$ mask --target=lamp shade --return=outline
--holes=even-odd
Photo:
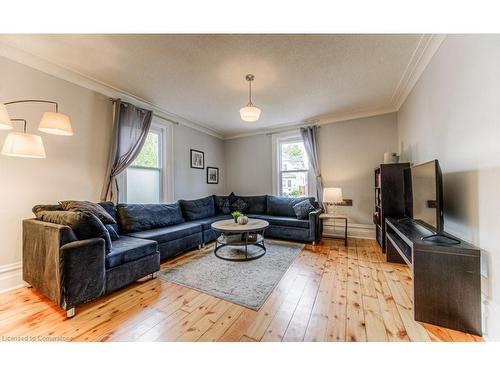
[[[0,103],[0,129],[11,129],[13,128],[7,109],[5,105]]]
[[[69,117],[61,113],[53,112],[45,112],[43,115],[38,128],[39,131],[47,133],[56,135],[69,136],[73,135],[73,131]]]
[[[261,111],[259,108],[252,105],[248,105],[240,109],[240,115],[242,120],[248,122],[253,122],[258,121],[259,117],[260,117]]]
[[[342,190],[343,189],[339,188],[334,187],[332,188],[324,188],[323,193],[323,202],[330,203],[338,203],[343,201]]]
[[[40,136],[28,133],[16,132],[12,132],[7,135],[1,152],[3,155],[10,156],[32,158],[46,158],[44,146],[42,140]]]

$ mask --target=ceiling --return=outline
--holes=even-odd
[[[388,112],[395,109],[395,98],[423,37],[419,34],[349,35],[256,35],[218,35],[200,34],[122,35],[0,35],[0,41],[68,69],[140,98],[160,108],[227,137],[285,126],[307,120],[328,120],[359,113]],[[255,75],[252,98],[255,105],[262,109],[261,119],[255,123],[243,122],[239,116],[239,109],[248,102],[248,87],[244,77],[248,72]]]

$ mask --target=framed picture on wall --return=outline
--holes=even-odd
[[[204,169],[204,152],[192,149],[190,151],[190,156],[191,168],[200,169]]]
[[[213,167],[207,167],[207,184],[218,184],[219,182],[219,168]]]

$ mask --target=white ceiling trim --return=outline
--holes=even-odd
[[[172,122],[181,124],[210,135],[221,139],[225,139],[222,135],[204,124],[200,124],[187,119],[173,113],[157,105],[135,95],[75,71],[63,66],[54,63],[32,54],[11,46],[4,43],[0,43],[0,56],[4,57],[56,77],[88,89],[113,98],[120,98],[128,101],[135,105],[141,106],[148,109],[153,110],[156,115]]]
[[[409,61],[407,66],[395,90],[391,101],[393,106],[396,111],[399,110],[402,105],[436,52],[447,35],[443,34],[423,34]]]
[[[304,126],[317,125],[327,125],[334,124],[339,122],[370,117],[380,115],[391,113],[396,111],[393,107],[386,108],[372,111],[367,111],[353,112],[348,114],[314,119],[310,120],[301,121],[285,124],[275,125],[258,131],[241,133],[225,137],[226,140],[246,137],[266,134],[266,135],[294,130],[298,129]]]

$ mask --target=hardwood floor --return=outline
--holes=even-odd
[[[414,321],[412,310],[412,280],[407,266],[386,263],[376,241],[349,239],[349,247],[343,247],[343,240],[326,239],[318,246],[308,245],[292,265],[261,309],[255,311],[179,285],[158,279],[144,279],[112,294],[77,308],[77,316],[67,320],[63,311],[33,289],[22,288],[0,295],[0,337],[25,336],[58,337],[74,341],[318,341],[481,341],[480,337]],[[172,261],[162,264],[162,268],[189,260],[193,253],[189,253]],[[213,251],[211,245],[201,251]]]

